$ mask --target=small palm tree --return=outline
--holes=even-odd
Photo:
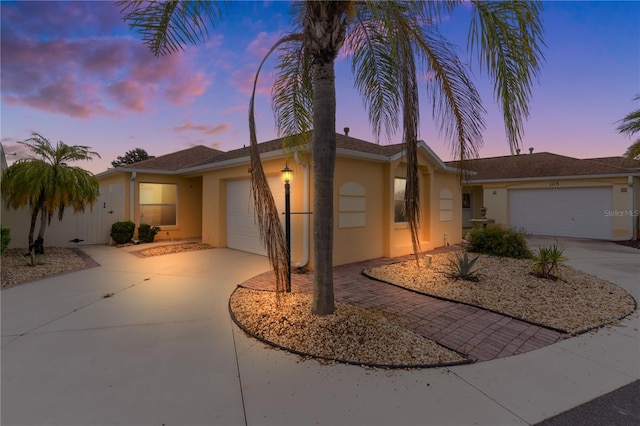
[[[59,141],[55,147],[43,136],[34,131],[31,138],[18,143],[25,145],[32,153],[30,157],[19,160],[5,170],[2,177],[1,192],[8,207],[15,209],[29,206],[31,210],[30,232],[28,238],[29,251],[33,251],[37,254],[44,254],[44,233],[54,214],[61,220],[67,207],[72,207],[75,212],[83,211],[86,205],[93,205],[99,195],[99,184],[97,178],[91,173],[81,168],[69,166],[68,162],[91,159],[100,155],[95,152],[90,151],[88,146],[71,146]],[[38,215],[40,215],[40,228],[35,243],[33,237]]]
[[[363,99],[374,131],[378,136],[383,129],[390,138],[399,129],[406,149],[407,173],[405,196],[405,208],[415,252],[419,253],[419,175],[418,170],[419,84],[425,84],[434,115],[460,161],[474,157],[482,143],[484,112],[479,94],[471,80],[468,68],[458,56],[455,48],[439,33],[438,24],[464,2],[458,1],[307,1],[292,3],[293,29],[274,45],[269,53],[278,52],[277,75],[273,93],[273,103],[278,127],[286,140],[295,140],[295,136],[313,130],[310,143],[313,161],[314,199],[313,205],[314,269],[313,313],[322,315],[334,312],[333,275],[333,184],[336,154],[336,106],[335,59],[343,48],[351,55],[355,84]],[[542,35],[541,3],[537,1],[490,1],[471,0],[474,11],[469,28],[469,49],[493,80],[496,98],[503,110],[508,141],[514,151],[520,143],[533,80],[538,74],[541,59]],[[127,22],[142,34],[144,41],[157,56],[184,50],[184,44],[202,42],[222,14],[219,3],[207,1],[137,1],[118,1]],[[278,284],[282,281],[286,248],[278,215],[261,166],[258,152],[252,98],[250,102],[251,176],[257,219]],[[420,75],[429,75],[434,77],[421,80]]]
[[[620,120],[617,129],[620,134],[626,134],[630,137],[639,132],[640,132],[640,109],[636,109]],[[627,150],[624,155],[631,159],[636,159],[640,160],[640,138],[632,143]],[[640,100],[640,95],[636,95],[633,100],[635,101]]]

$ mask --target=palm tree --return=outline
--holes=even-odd
[[[278,52],[277,76],[273,94],[273,103],[278,127],[285,140],[296,140],[295,136],[312,129],[311,144],[314,180],[314,290],[312,310],[314,314],[331,314],[334,309],[332,262],[333,238],[333,180],[336,151],[335,115],[336,103],[334,63],[339,51],[344,48],[351,57],[356,87],[363,99],[377,138],[384,131],[389,138],[401,127],[407,154],[407,181],[405,195],[405,206],[415,252],[419,252],[418,236],[419,218],[417,151],[419,116],[418,85],[424,84],[433,106],[433,114],[460,161],[477,156],[484,124],[484,110],[478,93],[469,77],[470,72],[457,55],[454,47],[439,33],[437,25],[463,1],[428,2],[418,1],[396,2],[357,1],[306,1],[292,4],[293,30],[274,45],[269,53]],[[497,2],[471,1],[474,8],[469,34],[469,50],[493,80],[496,98],[503,110],[507,137],[513,151],[519,147],[531,93],[532,79],[538,76],[542,45],[541,2]],[[200,43],[207,37],[207,28],[220,18],[221,7],[210,2],[155,2],[120,2],[125,20],[142,34],[144,40],[157,56],[180,51],[185,43]],[[259,224],[279,283],[285,251],[278,217],[258,156],[252,98],[250,108],[252,184]]]
[[[35,132],[30,139],[19,142],[27,147],[33,154],[28,158],[19,160],[4,171],[1,184],[1,191],[8,207],[16,209],[29,205],[31,212],[30,230],[28,238],[29,250],[39,254],[44,254],[44,234],[47,224],[50,224],[54,213],[57,212],[58,220],[62,220],[66,207],[72,207],[75,213],[83,210],[88,203],[91,207],[98,197],[99,185],[97,178],[91,173],[81,168],[69,166],[68,161],[89,160],[98,154],[89,150],[87,146],[71,146],[59,141],[55,147],[43,136]],[[34,243],[33,236],[37,219],[40,213],[40,226],[37,239]]]
[[[617,129],[620,134],[626,134],[630,137],[634,135],[635,133],[640,132],[640,109],[633,111],[620,120]],[[631,159],[636,159],[640,160],[640,137],[629,146],[624,155]],[[638,95],[632,100],[636,101],[640,100],[640,95]]]

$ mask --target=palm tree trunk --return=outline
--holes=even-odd
[[[35,205],[32,209],[30,224],[30,230],[28,236],[28,245],[29,251],[30,253],[32,249],[34,244],[33,243],[33,236],[34,234],[37,217],[40,211],[40,207]]]
[[[335,116],[336,102],[334,60],[328,62],[316,63],[313,67],[313,122],[314,126],[311,143],[312,149],[314,184],[315,195],[314,200],[313,237],[314,241],[314,265],[315,271],[312,309],[312,313],[319,315],[327,315],[334,312],[333,269],[332,257],[333,253],[333,218],[334,176],[336,149]]]
[[[46,209],[41,209],[40,227],[39,228],[38,236],[34,244],[35,254],[44,254],[44,244],[43,240],[44,234],[46,228],[48,216]]]

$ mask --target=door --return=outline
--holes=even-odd
[[[226,211],[227,227],[226,231],[227,235],[227,247],[239,250],[266,256],[266,251],[261,243],[259,229],[256,222],[254,214],[253,201],[250,191],[250,179],[241,179],[227,181],[227,207]],[[284,185],[279,176],[267,178],[270,187],[279,213],[284,212]],[[280,220],[284,224],[284,215],[280,213]]]
[[[611,209],[612,203],[612,187],[591,187],[587,188],[520,189],[508,191],[509,210],[509,227],[524,228],[528,233],[535,235],[541,235],[599,239],[608,240],[612,239],[612,220],[604,214],[604,210]]]

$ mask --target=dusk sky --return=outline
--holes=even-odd
[[[156,59],[136,34],[130,31],[112,2],[9,2],[1,1],[1,140],[10,163],[21,155],[23,148],[15,143],[36,131],[55,143],[60,140],[70,145],[88,145],[103,158],[74,164],[96,173],[106,170],[117,156],[139,146],[155,157],[200,144],[227,151],[249,144],[247,111],[253,76],[262,57],[280,35],[290,30],[289,2],[233,2],[204,46],[187,46],[184,52]],[[544,2],[545,58],[539,81],[534,86],[529,120],[525,126],[523,153],[529,148],[582,158],[622,155],[632,141],[616,132],[616,122],[640,105],[631,99],[640,92],[640,2],[553,2]],[[482,157],[510,154],[502,119],[493,97],[492,83],[465,52],[470,9],[466,5],[440,25],[441,32],[459,46],[460,58],[471,66],[487,112]],[[354,89],[349,59],[341,55],[336,62],[337,90],[337,132],[349,126],[351,136],[375,142],[361,99]],[[269,66],[260,82],[257,109],[258,141],[266,141],[277,137],[270,101],[272,77]],[[422,110],[420,136],[443,160],[453,159],[446,141],[439,135],[426,101]],[[400,142],[401,133],[393,140],[380,139],[381,144]]]

